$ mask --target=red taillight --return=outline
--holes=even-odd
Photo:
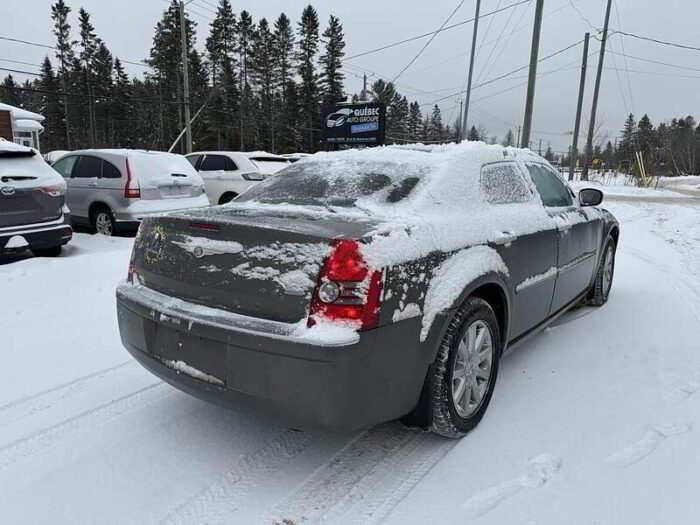
[[[313,295],[308,323],[311,327],[320,319],[358,323],[363,331],[377,326],[382,286],[382,272],[378,270],[370,271],[359,250],[359,244],[355,241],[339,240],[334,242],[332,251],[320,273],[318,283]],[[320,294],[321,287],[328,283],[336,289],[336,293]]]
[[[188,222],[189,227],[195,229],[212,232],[220,232],[220,225],[211,223]]]
[[[137,180],[132,179],[129,160],[127,157],[126,161],[126,165],[127,179],[124,190],[124,198],[141,198],[140,188]]]

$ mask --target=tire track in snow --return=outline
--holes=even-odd
[[[605,461],[610,464],[622,468],[627,467],[640,461],[656,450],[664,441],[670,437],[690,432],[693,426],[689,423],[681,423],[677,424],[664,424],[653,427],[645,433],[643,437],[631,444],[608,457]]]
[[[693,380],[678,386],[668,393],[666,397],[668,401],[676,403],[680,403],[684,401],[690,397],[697,392],[700,388],[700,381]]]
[[[217,480],[172,511],[159,522],[168,525],[211,524],[224,522],[227,516],[236,511],[239,506],[245,503],[245,497],[252,492],[255,487],[268,479],[319,439],[320,435],[291,429],[286,429],[262,447],[242,457],[233,468],[222,475]]]
[[[525,488],[534,489],[542,487],[558,472],[561,466],[561,458],[547,454],[543,454],[530,459],[527,472],[519,477],[499,484],[484,490],[471,497],[460,506],[460,510],[464,511],[471,517],[478,517],[493,509]]]
[[[136,364],[132,359],[121,364],[94,372],[58,386],[30,395],[0,406],[0,429],[13,423],[53,407],[56,402],[68,399],[94,384],[103,380],[105,376],[117,373]]]
[[[157,401],[169,393],[163,382],[158,382],[70,418],[57,424],[29,435],[0,448],[0,470],[6,468],[17,461],[30,457],[63,442],[69,437],[94,428],[124,414]]]
[[[268,525],[274,523],[311,523],[315,525],[345,523],[368,523],[375,522],[388,514],[447,452],[457,442],[445,442],[443,438],[421,431],[407,429],[398,423],[390,423],[377,426],[360,434],[336,454],[336,456],[312,474],[310,478],[260,522]]]

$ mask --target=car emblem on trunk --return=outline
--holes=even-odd
[[[148,262],[153,263],[157,262],[162,257],[163,244],[165,240],[165,232],[161,225],[155,225],[151,231],[150,239],[147,242],[145,253],[146,258]]]
[[[2,186],[4,187],[0,188],[0,193],[4,196],[11,196],[15,194],[15,188],[14,188],[10,186]]]
[[[195,246],[192,252],[195,258],[202,258],[204,255],[204,249],[200,246]]]

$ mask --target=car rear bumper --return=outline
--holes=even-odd
[[[37,249],[50,248],[68,243],[72,237],[73,231],[70,225],[70,213],[64,213],[59,219],[43,223],[13,227],[0,229],[0,253],[9,253],[19,251],[26,249]],[[15,248],[5,248],[11,238],[20,236],[26,243],[26,245],[22,243]]]
[[[343,430],[351,430],[398,418],[410,412],[418,402],[430,356],[419,342],[420,322],[417,318],[360,333],[353,343],[325,346],[298,339],[218,324],[196,314],[176,316],[166,301],[161,308],[128,292],[128,285],[121,285],[117,291],[118,321],[122,342],[129,352],[147,369],[175,387],[204,400],[232,408],[247,406],[270,411],[294,423]],[[198,312],[195,304],[189,312]]]
[[[114,220],[119,223],[129,223],[137,225],[146,218],[170,212],[210,206],[209,200],[204,193],[197,197],[170,199],[151,200],[147,199],[137,199],[129,205],[124,207],[113,209]]]

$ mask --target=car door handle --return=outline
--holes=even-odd
[[[506,245],[511,243],[517,239],[517,236],[509,232],[499,232],[496,236],[493,242],[498,245]]]
[[[90,182],[89,185],[91,187],[96,187],[98,186],[98,182]]]

